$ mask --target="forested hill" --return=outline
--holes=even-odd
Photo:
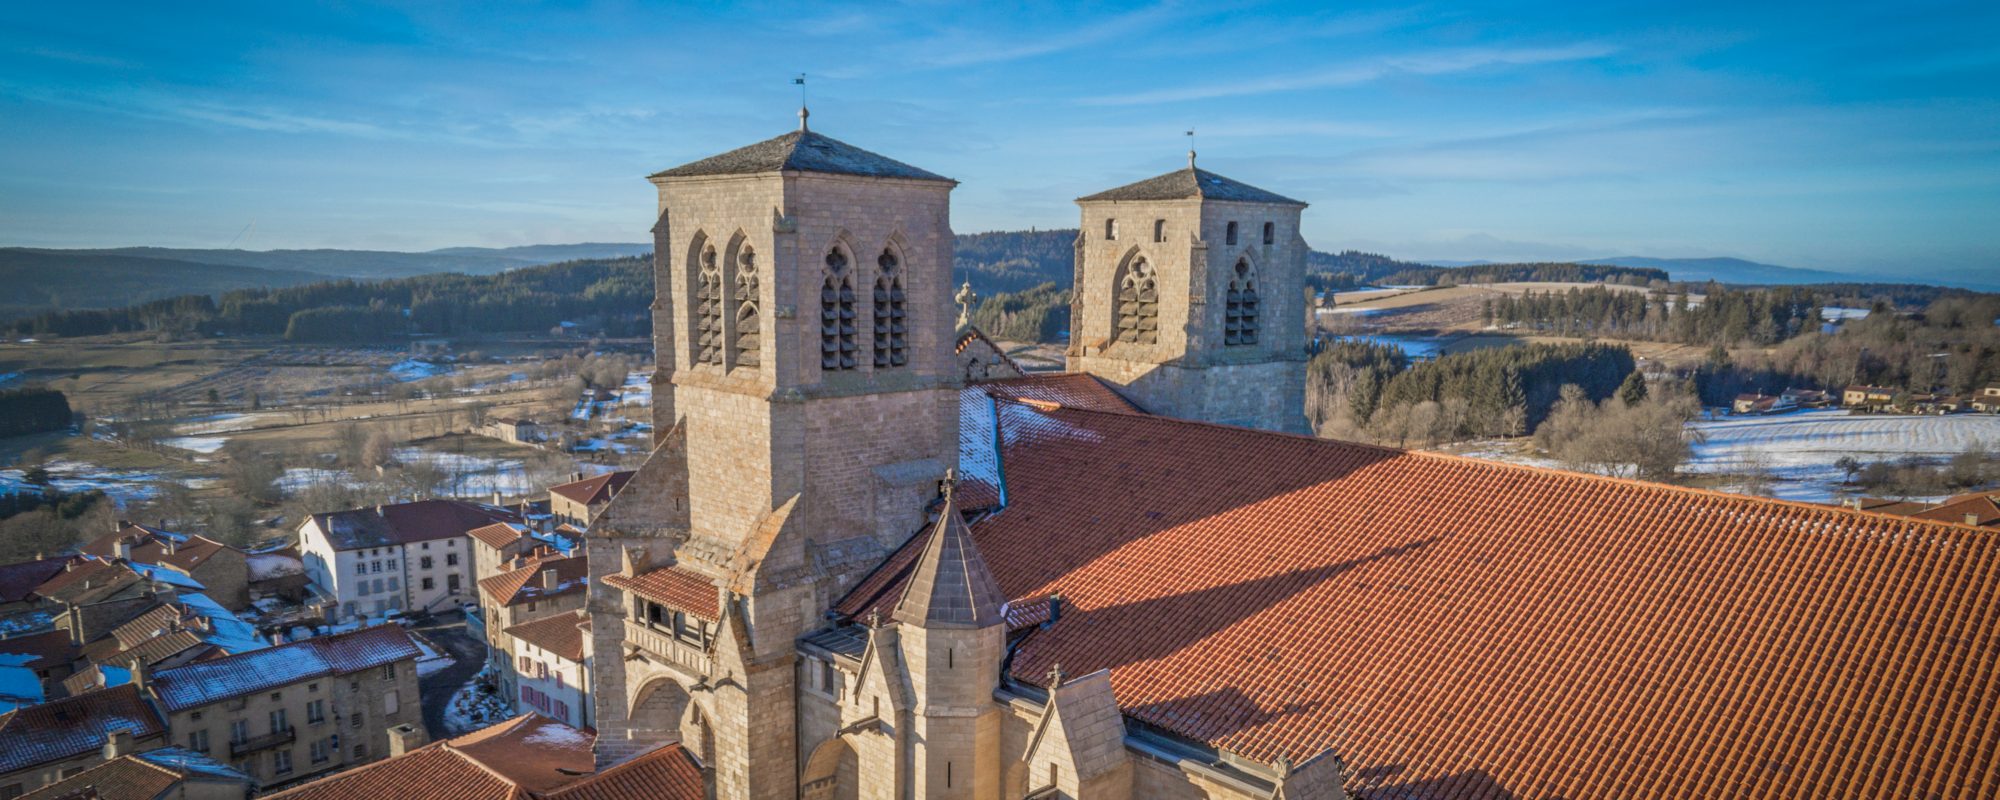
[[[0,249],[0,280],[10,289],[0,301],[0,320],[56,309],[110,307],[192,293],[217,295],[236,289],[300,285],[325,278],[308,272],[194,263],[164,259],[108,254],[73,254],[11,248]]]
[[[585,331],[621,336],[643,335],[649,328],[647,310],[654,292],[648,257],[572,261],[484,276],[440,274],[380,281],[329,281],[276,289],[250,289],[225,292],[218,299],[206,294],[184,295],[116,309],[54,311],[6,323],[11,334],[23,336],[78,336],[133,331],[157,331],[199,336],[214,332],[251,335],[282,335],[292,341],[321,342],[387,341],[414,335],[465,335],[491,333],[543,333],[564,322],[576,323]]]

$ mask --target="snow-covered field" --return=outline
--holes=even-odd
[[[2000,415],[1957,414],[1944,416],[1852,415],[1840,408],[1767,416],[1735,416],[1689,423],[1705,437],[1685,470],[1713,474],[1740,474],[1760,470],[1774,479],[1771,489],[1778,498],[1812,502],[1837,501],[1845,475],[1834,463],[1845,455],[1863,462],[1891,460],[1914,456],[1941,460],[1979,444],[2000,447]],[[1468,456],[1557,468],[1562,465],[1500,442],[1476,443],[1455,451]]]
[[[2000,446],[2000,416],[1976,414],[1938,416],[1852,415],[1839,408],[1760,417],[1732,417],[1692,423],[1707,439],[1697,446],[1692,471],[1716,473],[1741,473],[1760,466],[1779,481],[1774,487],[1781,498],[1822,502],[1836,499],[1836,486],[1846,477],[1833,463],[1845,455],[1863,462],[1890,460],[1910,456],[1945,458],[1979,444]]]
[[[397,381],[408,382],[451,373],[451,366],[414,359],[405,359],[389,367],[388,371]]]
[[[218,452],[228,441],[228,437],[218,436],[184,436],[162,440],[162,444],[180,449],[203,454],[212,454]]]
[[[50,484],[67,493],[77,493],[93,490],[101,490],[121,503],[151,498],[159,492],[156,483],[168,481],[166,477],[156,472],[107,470],[92,464],[63,459],[49,462],[45,466],[51,477]],[[41,490],[26,483],[23,470],[15,469],[0,470],[0,494]]]

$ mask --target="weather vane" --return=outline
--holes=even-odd
[[[1195,129],[1191,128],[1186,131],[1189,145],[1188,156],[1188,163],[1190,169],[1194,168],[1196,152],[1194,148]]]
[[[806,73],[799,73],[791,82],[799,87],[801,102],[798,114],[800,121],[800,131],[804,133],[807,129],[807,119],[809,115],[807,104]]]

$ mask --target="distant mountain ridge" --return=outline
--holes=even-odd
[[[56,309],[101,308],[126,306],[186,294],[219,294],[237,289],[290,287],[326,280],[328,276],[306,271],[212,264],[118,254],[0,248],[0,280],[11,289],[0,302],[0,320]]]
[[[234,249],[190,249],[147,247],[38,251],[52,254],[119,255],[253,268],[306,271],[324,276],[374,279],[404,277],[445,272],[481,275],[556,262],[592,258],[613,258],[650,252],[651,244],[586,243],[563,245],[535,245],[507,248],[460,247],[421,252],[329,249],[297,249],[258,251]]]
[[[1620,256],[1607,258],[1579,259],[1577,263],[1665,269],[1677,281],[1700,282],[1713,281],[1735,284],[1780,284],[1785,285],[1823,283],[1856,282],[1868,280],[1866,276],[1822,270],[1781,266],[1728,257],[1700,258],[1668,258]]]

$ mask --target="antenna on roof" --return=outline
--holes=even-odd
[[[1195,169],[1196,152],[1194,148],[1194,144],[1195,130],[1191,128],[1185,132],[1189,142],[1188,159],[1188,165],[1189,169]]]
[[[792,80],[793,84],[800,87],[801,105],[798,113],[799,121],[799,130],[802,134],[808,131],[808,123],[809,111],[807,107],[806,80],[806,73],[800,73]]]

